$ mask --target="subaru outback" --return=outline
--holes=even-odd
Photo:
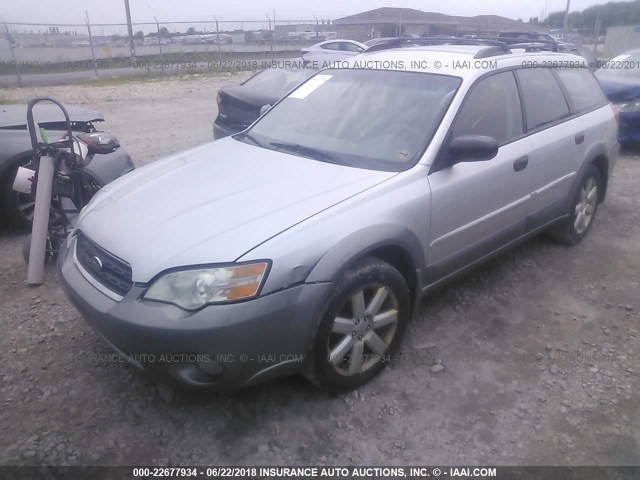
[[[66,293],[94,330],[116,351],[161,382],[201,389],[238,388],[283,375],[301,372],[322,388],[339,391],[356,388],[375,377],[393,356],[422,297],[455,276],[543,230],[567,245],[577,244],[589,233],[619,151],[615,113],[582,58],[568,54],[511,50],[494,45],[451,45],[391,49],[362,54],[337,68],[323,70],[290,92],[243,132],[154,162],[102,188],[81,214],[77,229],[68,237],[57,261]],[[373,68],[361,68],[362,58]]]

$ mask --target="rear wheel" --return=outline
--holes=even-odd
[[[350,268],[336,284],[321,318],[306,373],[310,380],[322,388],[331,391],[343,391],[355,389],[369,381],[379,373],[390,360],[401,340],[410,316],[410,297],[407,285],[402,275],[391,264],[375,259],[367,259]]]
[[[580,184],[572,205],[571,213],[568,219],[561,224],[549,230],[548,233],[551,237],[560,242],[569,245],[574,245],[578,243],[586,236],[592,225],[598,208],[600,194],[602,187],[602,178],[599,171],[595,166],[591,165],[582,177]]]

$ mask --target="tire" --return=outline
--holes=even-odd
[[[388,363],[400,344],[411,314],[410,294],[405,280],[398,270],[382,260],[368,258],[350,267],[335,284],[322,313],[305,370],[305,376],[322,389],[334,392],[349,391],[357,388],[374,378]]]
[[[2,216],[6,223],[21,228],[27,228],[30,224],[23,221],[24,216],[22,215],[18,206],[17,198],[18,194],[13,189],[13,183],[18,167],[29,162],[21,161],[15,165],[7,169],[0,179],[0,206],[2,210]]]
[[[18,167],[30,165],[31,158],[27,158],[19,161],[13,166],[9,168],[0,181],[0,205],[4,216],[10,225],[26,230],[31,228],[35,204],[35,200],[32,195],[17,192],[13,190],[13,183]],[[50,219],[51,225],[59,225],[62,220],[59,214],[54,212],[60,208],[60,203],[56,198],[52,198],[52,207]]]
[[[559,242],[568,245],[576,245],[585,238],[591,227],[595,218],[603,185],[601,174],[595,166],[591,165],[584,174],[580,181],[578,189],[572,203],[570,215],[568,219],[562,223],[554,227],[547,232],[550,237]]]

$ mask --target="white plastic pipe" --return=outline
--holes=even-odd
[[[27,284],[32,285],[42,285],[44,276],[44,268],[50,211],[51,205],[54,170],[54,159],[48,156],[42,156],[39,163],[35,204],[30,249],[27,277]]]

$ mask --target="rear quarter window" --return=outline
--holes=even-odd
[[[599,84],[591,72],[583,68],[568,68],[564,69],[557,69],[556,71],[559,78],[564,87],[572,107],[575,112],[583,112],[591,110],[606,103],[606,99]]]

